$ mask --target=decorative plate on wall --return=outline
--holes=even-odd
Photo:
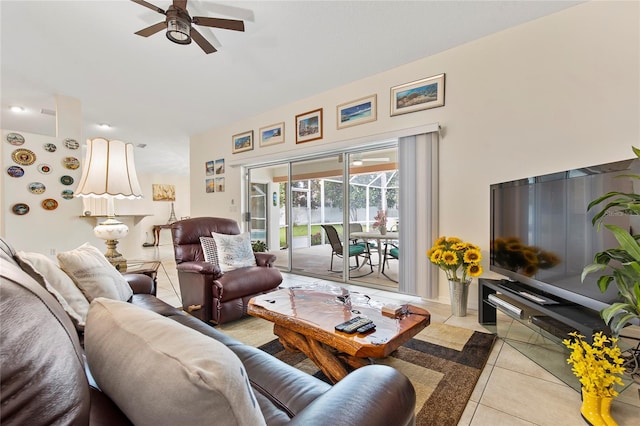
[[[30,208],[27,204],[23,203],[17,203],[12,206],[12,210],[14,214],[19,215],[24,215],[28,213],[30,209]]]
[[[46,191],[46,187],[43,183],[39,182],[31,182],[28,186],[29,191],[34,194],[41,194],[45,192]]]
[[[70,149],[74,150],[79,148],[79,143],[74,139],[68,138],[64,140],[64,145],[69,149]]]
[[[34,163],[36,159],[36,154],[31,151],[27,149],[18,149],[12,152],[12,157],[13,161],[21,165],[30,165]]]
[[[22,177],[24,174],[24,170],[22,167],[18,166],[10,166],[7,170],[8,175],[12,177],[17,178]]]
[[[42,201],[41,206],[46,210],[55,210],[58,206],[58,202],[54,199],[49,198]]]
[[[11,144],[17,146],[22,145],[25,141],[24,137],[20,134],[16,133],[8,133],[6,137],[7,141]]]
[[[60,182],[64,185],[70,185],[74,183],[74,181],[73,177],[66,175],[64,175],[60,178]]]
[[[66,189],[68,190],[63,190],[61,193],[62,198],[65,199],[73,199],[74,192],[75,191],[71,190]]]
[[[50,165],[46,164],[39,164],[38,167],[38,171],[43,174],[50,174],[52,171],[52,169]]]
[[[63,164],[65,168],[73,170],[78,169],[80,165],[80,163],[78,159],[74,157],[64,157],[62,161]]]
[[[51,143],[45,143],[43,146],[44,149],[48,152],[54,152],[57,150],[57,146],[55,144]]]

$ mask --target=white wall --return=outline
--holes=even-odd
[[[63,138],[28,133],[17,130],[2,130],[1,158],[2,174],[0,181],[2,192],[2,214],[0,218],[0,234],[19,250],[34,251],[50,255],[55,252],[70,250],[86,242],[106,251],[104,242],[93,235],[93,228],[101,218],[91,217],[82,217],[84,210],[82,200],[78,198],[67,200],[60,196],[62,189],[76,190],[82,169],[69,170],[62,167],[61,158],[72,155],[83,162],[85,141],[80,139],[81,149],[69,150],[63,147]],[[174,207],[177,218],[190,215],[189,177],[139,173],[138,176],[144,196],[143,200],[115,200],[116,215],[124,214],[120,220],[129,226],[129,235],[118,244],[118,251],[128,258],[127,253],[137,253],[145,241],[152,242],[152,225],[168,223],[171,203],[164,201],[152,201],[152,184],[174,184],[176,188],[176,200]],[[6,171],[9,166],[16,165],[10,154],[18,148],[28,149],[37,155],[34,165],[22,166],[26,174],[20,178],[9,177]],[[21,146],[13,146],[6,142],[6,134],[16,132],[24,136],[26,142]],[[21,201],[31,206],[28,214],[19,216],[12,213],[11,207]],[[35,181],[45,184],[47,190],[42,194],[33,194],[28,191],[28,184]],[[58,208],[50,211],[44,210],[40,204],[44,198],[54,198],[58,203]],[[46,175],[38,172],[37,166],[42,163],[50,164],[53,171]],[[68,186],[62,185],[59,180],[62,175],[72,176],[76,182]],[[53,143],[59,148],[53,153],[46,152],[42,146],[46,143]],[[166,229],[161,235],[161,244],[171,244],[170,235]],[[135,156],[143,155],[143,151],[136,147]]]
[[[630,146],[639,144],[639,74],[639,3],[622,2],[589,2],[420,60],[217,129],[191,137],[191,210],[193,216],[218,215],[241,220],[237,206],[242,194],[240,169],[234,166],[352,145],[357,138],[373,139],[377,135],[387,135],[402,132],[406,129],[436,122],[443,126],[440,143],[440,235],[455,235],[480,245],[487,257],[489,237],[489,184],[497,182],[633,157]],[[446,72],[446,103],[444,107],[393,117],[389,117],[389,91],[392,86]],[[336,129],[336,105],[376,93],[378,97],[378,121],[341,130]],[[285,121],[285,144],[261,148],[256,139],[254,151],[231,155],[231,135],[253,130],[257,139],[259,127]],[[294,115],[324,107],[324,136],[322,140],[295,145]],[[204,190],[204,162],[221,157],[227,160],[226,192],[206,194]],[[441,301],[448,301],[448,290],[442,274],[439,285]],[[310,70],[308,78],[323,78]],[[476,298],[472,295],[469,302],[472,307]]]

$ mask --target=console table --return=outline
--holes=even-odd
[[[160,231],[163,229],[171,229],[172,224],[166,224],[162,225],[154,225],[153,228],[154,241],[153,245],[157,246],[159,245],[160,237]]]

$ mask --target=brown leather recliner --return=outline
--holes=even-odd
[[[276,259],[276,255],[265,253],[255,253],[257,266],[245,267],[223,273],[217,265],[205,262],[200,240],[202,236],[211,237],[212,232],[233,235],[241,234],[237,221],[225,218],[201,217],[182,220],[173,223],[171,228],[179,282],[184,310],[204,321],[220,324],[240,318],[246,314],[248,301],[253,297],[276,289],[282,283],[282,275],[273,265]]]

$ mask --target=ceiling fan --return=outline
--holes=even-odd
[[[144,0],[130,0],[166,16],[165,21],[154,24],[135,33],[136,34],[144,37],[148,37],[166,28],[166,35],[169,40],[179,44],[190,44],[192,39],[196,42],[205,53],[210,54],[218,50],[199,33],[191,24],[209,27],[238,31],[244,31],[244,22],[240,20],[236,20],[206,17],[190,16],[187,10],[187,0],[173,0],[173,2],[166,11]]]

